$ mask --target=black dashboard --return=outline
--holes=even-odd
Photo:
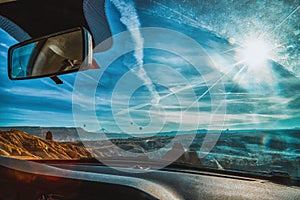
[[[0,157],[0,199],[300,199],[300,191],[299,187],[282,185],[271,182],[267,180],[238,176],[199,171],[167,169],[151,171],[144,169],[133,169],[119,170],[105,166],[82,164],[61,164],[57,163],[49,164]]]

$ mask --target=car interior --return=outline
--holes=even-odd
[[[2,69],[1,77],[0,126],[0,199],[225,199],[300,199],[300,106],[299,102],[300,76],[299,64],[300,44],[300,1],[210,1],[148,0],[142,1],[126,0],[2,0],[0,4],[0,62]],[[259,32],[258,38],[273,39],[271,48],[261,40],[249,43],[246,37]]]

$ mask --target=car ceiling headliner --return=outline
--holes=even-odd
[[[87,22],[84,16],[83,7],[83,0],[18,0],[12,2],[4,3],[0,4],[0,14],[5,17],[19,26],[33,38],[40,37],[48,34],[57,32],[75,27],[82,26],[90,30]],[[106,27],[100,27],[104,29],[109,29],[108,22]],[[103,13],[104,11],[104,2],[103,4]]]

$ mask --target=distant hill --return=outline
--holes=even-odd
[[[90,153],[84,148],[81,146],[75,144],[77,143],[67,143],[59,142],[43,139],[37,136],[32,135],[21,131],[12,129],[8,131],[0,131],[0,156],[5,156],[18,158],[25,159],[70,159],[89,158],[91,157]]]
[[[87,140],[93,139],[96,133],[88,132],[81,128],[69,127],[49,127],[29,126],[18,126],[16,127],[0,127],[0,130],[4,131],[8,131],[11,129],[17,130],[31,134],[37,136],[41,138],[45,138],[48,131],[51,131],[53,135],[53,139],[56,141],[72,141],[70,142],[81,141],[83,137]],[[78,131],[80,131],[80,135],[82,138],[79,137]]]

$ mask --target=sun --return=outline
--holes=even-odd
[[[267,60],[270,59],[270,53],[271,49],[269,45],[265,42],[261,40],[255,39],[253,40],[247,41],[242,49],[239,49],[238,54],[238,58],[239,60],[245,62],[248,67],[253,68],[259,68],[266,64]]]

